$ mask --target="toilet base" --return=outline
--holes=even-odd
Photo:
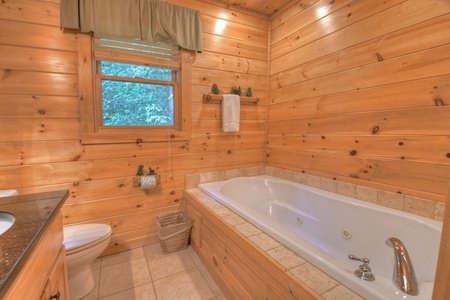
[[[92,271],[89,265],[87,265],[78,271],[75,275],[68,273],[69,293],[69,300],[77,300],[83,298],[93,290],[95,286],[95,282],[93,276]]]

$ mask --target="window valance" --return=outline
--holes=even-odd
[[[162,42],[166,44],[177,45],[189,50],[202,51],[202,26],[200,13],[199,11],[156,0],[61,0],[61,28],[74,29],[84,32],[94,32],[96,37],[104,37],[130,39],[139,39],[144,41],[157,42]]]

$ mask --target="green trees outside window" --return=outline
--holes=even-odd
[[[174,96],[176,80],[176,70],[141,65],[104,61],[100,61],[99,66],[99,73],[101,80],[102,110],[103,126],[174,126]]]

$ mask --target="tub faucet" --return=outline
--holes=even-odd
[[[408,253],[404,244],[399,239],[391,237],[385,241],[386,245],[394,249],[394,256],[395,260],[392,281],[394,285],[407,294],[412,295],[419,295],[419,290],[413,266]]]

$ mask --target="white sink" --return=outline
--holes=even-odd
[[[14,223],[16,218],[15,217],[15,216],[9,213],[5,212],[0,212],[0,235],[1,235],[7,231]]]

